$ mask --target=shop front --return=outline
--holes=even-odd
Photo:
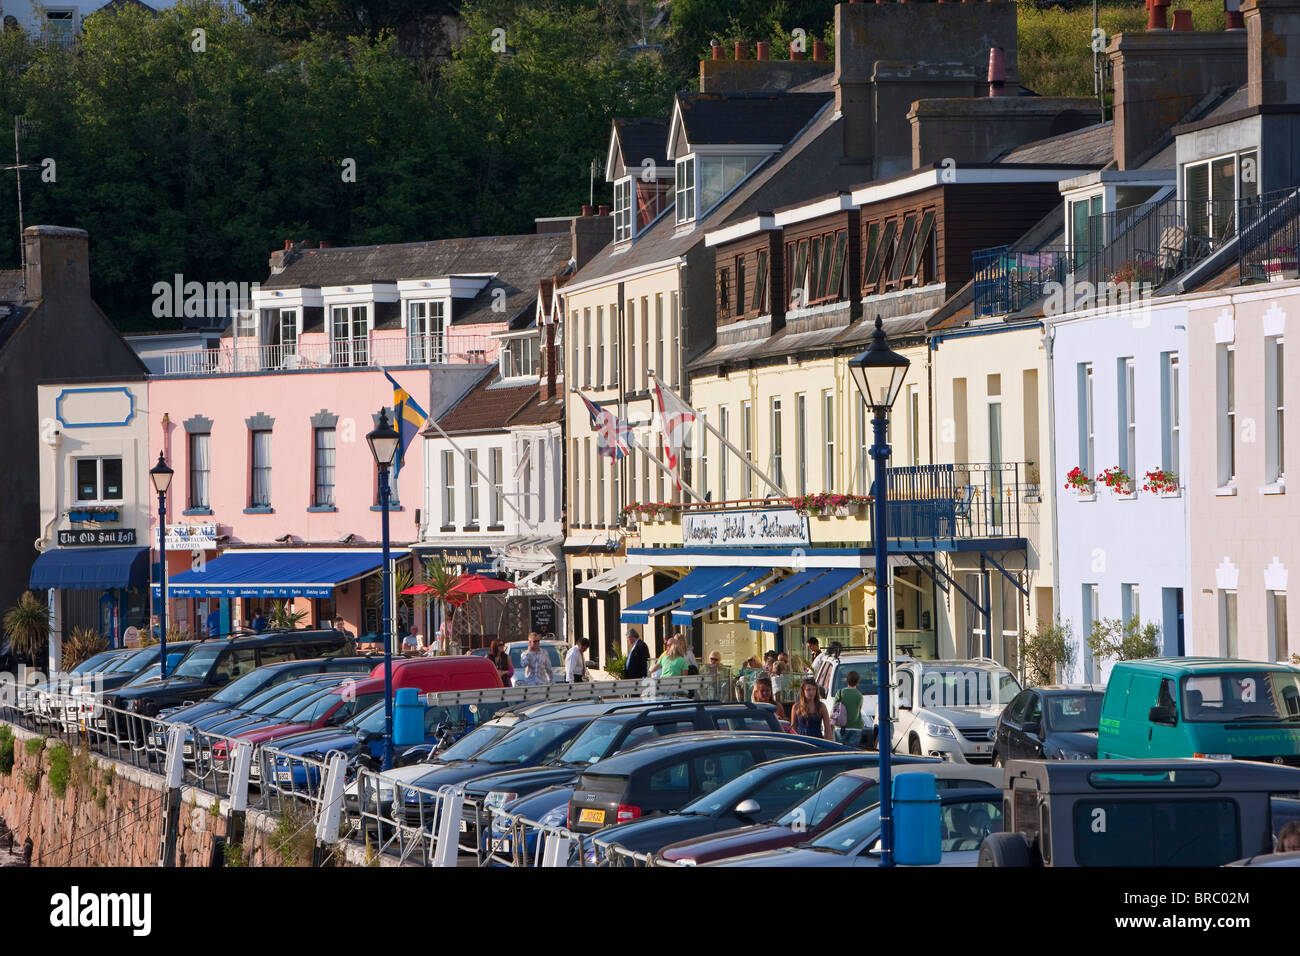
[[[112,647],[121,647],[125,630],[130,627],[144,628],[148,623],[147,589],[149,581],[148,549],[134,545],[136,532],[130,528],[107,531],[59,531],[59,546],[43,552],[34,563],[28,580],[31,590],[48,590],[52,630],[57,644],[76,629],[90,629],[105,637]]]

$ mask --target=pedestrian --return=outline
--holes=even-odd
[[[343,637],[344,645],[341,651],[341,656],[353,656],[356,652],[356,645],[353,636],[347,628],[343,618],[340,616],[336,616],[331,623],[334,631],[338,632]]]
[[[815,637],[809,637],[806,643],[808,658],[811,662],[811,668],[815,674],[818,667],[823,657],[823,653],[820,648],[819,639]]]
[[[816,682],[809,677],[801,683],[799,695],[792,708],[790,719],[793,732],[799,735],[823,738],[829,740],[834,740],[833,726],[829,712],[820,698]]]
[[[784,692],[788,665],[779,660],[773,662],[770,674],[771,682],[775,696],[779,699],[784,699]]]
[[[781,702],[775,698],[770,677],[761,674],[754,682],[752,694],[752,702],[758,704],[764,704],[773,706],[779,720],[787,720],[785,710]]]
[[[1300,820],[1291,820],[1282,826],[1278,834],[1275,852],[1280,853],[1300,851]]]
[[[267,629],[268,623],[266,617],[264,616],[262,608],[259,607],[254,609],[254,615],[250,625],[253,633],[262,633]]]
[[[659,659],[651,676],[666,677],[678,677],[685,674],[687,667],[687,663],[680,637],[672,637],[668,643],[667,649]]]
[[[703,672],[708,675],[716,675],[720,674],[721,668],[721,659],[720,652],[715,650],[709,654],[708,662]]]
[[[850,670],[846,677],[847,686],[835,694],[833,699],[834,709],[832,715],[836,739],[840,742],[850,746],[859,746],[864,728],[861,714],[863,695],[857,688],[861,675],[855,670]]]
[[[221,629],[221,614],[219,605],[217,605],[208,613],[206,621],[207,637],[214,637],[218,635]]]
[[[490,650],[488,658],[496,668],[503,687],[511,687],[514,670],[510,655],[503,642],[499,639],[493,639],[490,644]]]
[[[629,648],[625,662],[624,673],[624,679],[644,679],[648,674],[649,648],[635,629],[629,629],[626,634],[629,644]]]
[[[401,645],[403,654],[413,655],[418,653],[418,640],[415,634],[407,632],[402,639]]]
[[[153,615],[151,621],[151,634],[154,642],[157,643],[161,641],[162,634],[159,615]]]
[[[566,673],[566,680],[570,683],[587,680],[586,671],[586,651],[589,645],[588,639],[580,636],[567,654],[565,663]]]
[[[553,683],[555,678],[548,653],[540,646],[540,638],[537,632],[530,632],[528,636],[528,646],[521,656],[521,664],[524,670],[524,675],[517,683],[524,686],[533,686]]]
[[[699,670],[698,666],[698,662],[694,655],[689,642],[680,630],[673,634],[673,639],[679,641],[687,662],[687,673],[692,674],[698,674]]]

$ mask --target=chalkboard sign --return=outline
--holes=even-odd
[[[530,597],[530,630],[542,635],[549,633],[554,634],[555,630],[555,606],[552,599],[545,597]]]

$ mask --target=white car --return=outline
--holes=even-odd
[[[986,659],[923,661],[900,657],[895,668],[897,717],[891,729],[891,751],[916,755],[934,756],[960,763],[988,764],[992,762],[997,721],[1005,705],[1020,693],[1021,687],[1012,672],[995,661]]]
[[[846,651],[838,654],[828,653],[822,656],[816,669],[815,678],[822,696],[830,709],[834,706],[831,702],[836,694],[848,686],[847,677],[849,672],[856,671],[860,677],[856,688],[864,695],[861,714],[864,727],[862,746],[869,748],[874,746],[870,731],[874,727],[878,706],[878,663],[875,654],[859,651]]]

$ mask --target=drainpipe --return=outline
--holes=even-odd
[[[1048,408],[1049,412],[1048,433],[1049,444],[1048,455],[1048,478],[1044,478],[1040,467],[1040,486],[1049,480],[1054,481],[1056,461],[1056,420],[1054,404],[1055,389],[1054,384],[1054,348],[1055,326],[1045,320],[1043,343],[1046,361]],[[1057,497],[1054,487],[1052,495],[1051,521],[1053,580],[1053,618],[1060,616],[1061,600]],[[1068,683],[1072,675],[1064,675],[1064,682]],[[1086,636],[1080,634],[1080,641],[1086,640]]]

